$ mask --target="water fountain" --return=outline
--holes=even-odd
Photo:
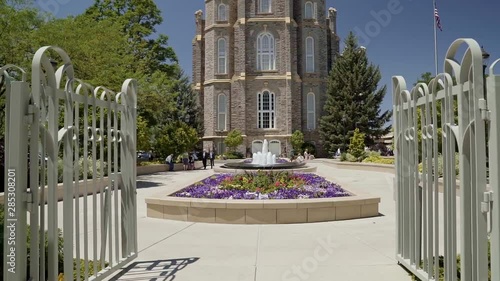
[[[276,155],[272,154],[268,149],[268,141],[264,140],[262,151],[262,152],[253,153],[252,161],[251,164],[258,164],[264,166],[269,164],[270,165],[276,164]]]
[[[227,163],[222,166],[222,168],[241,169],[247,170],[264,169],[295,169],[304,166],[305,164],[304,162],[300,163],[295,162],[291,162],[277,163],[276,159],[276,155],[271,153],[269,150],[269,145],[267,140],[264,140],[263,144],[262,151],[257,152],[252,154],[252,161],[248,163],[244,162],[231,163]]]

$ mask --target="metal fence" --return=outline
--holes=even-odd
[[[74,69],[69,57],[62,49],[55,47],[43,47],[34,54],[31,72],[31,88],[22,69],[5,66],[0,69],[6,80],[6,152],[4,206],[5,214],[4,257],[4,280],[14,281],[37,280],[59,280],[62,273],[65,280],[102,280],[137,256],[136,153],[136,81],[129,79],[124,82],[121,91],[117,94],[103,87],[95,88],[74,77]],[[59,55],[61,66],[57,67],[49,56]],[[21,82],[10,77],[23,72]]]
[[[399,76],[393,77],[394,125],[395,134],[396,164],[395,192],[397,213],[397,258],[400,263],[422,280],[488,281],[488,240],[491,244],[491,280],[500,281],[500,202],[499,182],[500,168],[500,76],[494,74],[494,67],[500,60],[494,62],[485,74],[481,48],[477,42],[471,39],[458,39],[448,49],[444,63],[444,71],[428,84],[420,83],[408,90],[405,80]]]

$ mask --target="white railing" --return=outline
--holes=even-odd
[[[136,104],[137,86],[135,80],[126,80],[118,94],[102,87],[95,88],[75,78],[74,69],[69,57],[62,49],[55,47],[43,47],[36,52],[33,60],[31,86],[25,81],[14,81],[7,71],[7,66],[0,70],[7,80],[6,127],[5,217],[4,258],[4,280],[14,281],[37,280],[57,280],[62,272],[65,281],[74,280],[102,280],[137,256],[136,155]],[[57,54],[62,62],[60,67],[53,66],[48,53]],[[59,203],[58,182],[62,178],[63,185],[63,201]],[[29,255],[27,255],[27,233],[29,229],[30,234]],[[59,243],[60,231],[64,242],[61,250]]]
[[[400,263],[422,280],[439,280],[440,269],[444,272],[444,280],[457,280],[457,270],[461,281],[488,281],[488,241],[491,241],[491,268],[493,281],[500,281],[500,210],[499,206],[500,142],[500,76],[494,75],[493,68],[498,61],[491,66],[488,79],[484,74],[481,48],[477,42],[471,39],[458,39],[450,46],[444,61],[444,71],[428,84],[420,83],[408,91],[405,79],[399,76],[393,77],[394,122],[396,157],[396,179],[395,183],[397,218],[397,258]],[[439,176],[444,181],[444,190],[440,194],[438,186]],[[459,172],[455,168],[456,152],[459,158]],[[461,59],[457,59],[457,53],[466,48]],[[457,265],[457,255],[460,255],[460,270]],[[487,95],[483,82],[487,81]],[[457,176],[461,185],[457,190]],[[440,267],[440,256],[444,259]]]

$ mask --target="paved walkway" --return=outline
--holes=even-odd
[[[108,280],[125,280],[226,281],[296,281],[305,280],[322,281],[340,280],[353,281],[364,280],[402,281],[411,279],[395,259],[395,218],[392,182],[393,174],[337,169],[326,161],[314,160],[309,164],[317,166],[319,174],[342,185],[353,192],[361,191],[381,197],[380,211],[382,215],[374,218],[322,223],[278,225],[231,225],[182,222],[147,218],[144,200],[148,196],[162,192],[167,193],[213,174],[213,170],[203,170],[159,173],[152,175],[138,177],[138,201],[139,257],[122,271]]]

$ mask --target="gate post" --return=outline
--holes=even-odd
[[[28,176],[27,172],[28,126],[26,121],[26,117],[28,113],[29,93],[29,87],[27,82],[20,82],[16,81],[9,84],[7,80],[6,103],[6,128],[5,137],[6,141],[5,168],[5,189],[4,206],[5,210],[4,243],[4,267],[3,280],[16,281],[23,281],[27,280],[27,181]]]
[[[499,178],[500,174],[500,118],[500,99],[498,96],[500,93],[500,76],[495,76],[493,70],[496,64],[500,63],[500,60],[498,60],[490,66],[490,75],[487,79],[487,94],[488,106],[490,110],[491,116],[489,143],[489,171],[490,183],[493,193],[493,206],[490,211],[491,221],[491,235],[490,239],[491,255],[491,281],[500,281],[500,188],[499,186],[500,182]]]

